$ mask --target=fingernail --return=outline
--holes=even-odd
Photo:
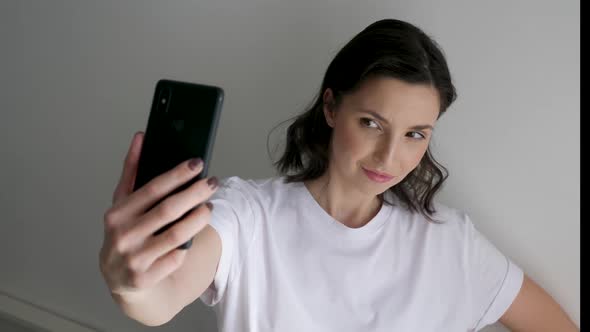
[[[209,209],[211,212],[213,209],[213,204],[209,202],[207,202],[206,205]]]
[[[217,187],[218,183],[218,180],[215,176],[210,178],[207,181],[207,183],[211,189],[215,189]]]
[[[190,160],[188,165],[191,170],[194,170],[201,166],[203,162],[201,158],[194,158]]]

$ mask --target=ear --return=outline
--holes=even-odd
[[[323,98],[323,111],[326,121],[329,126],[333,128],[334,127],[335,115],[335,102],[332,90],[328,88],[324,91]]]

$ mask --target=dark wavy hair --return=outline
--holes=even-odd
[[[323,111],[323,93],[329,88],[333,91],[336,107],[341,101],[343,96],[356,90],[368,79],[376,76],[396,78],[408,83],[430,85],[438,90],[440,98],[440,108],[437,121],[457,97],[445,58],[437,43],[416,26],[400,20],[384,19],[371,24],[349,41],[336,55],[327,68],[321,87],[314,100],[304,113],[285,121],[295,120],[288,128],[284,153],[279,160],[273,163],[280,175],[285,175],[285,182],[296,182],[315,179],[323,175],[327,169],[329,161],[329,151],[332,129],[327,123]],[[434,159],[429,147],[417,167],[413,170],[399,183],[387,189],[412,212],[419,212],[431,222],[439,223],[430,217],[436,211],[432,203],[433,198],[448,176],[448,170]],[[394,205],[394,203],[387,201],[383,193],[378,196],[385,204]]]

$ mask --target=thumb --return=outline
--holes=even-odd
[[[138,164],[144,137],[144,133],[140,131],[136,132],[129,147],[124,163],[123,169],[120,178],[114,193],[113,194],[113,204],[126,197],[132,193],[136,175],[138,166]]]

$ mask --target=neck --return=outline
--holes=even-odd
[[[380,210],[382,203],[380,198],[361,191],[351,183],[339,180],[339,178],[327,172],[324,175],[317,179],[306,181],[304,183],[311,194],[317,202],[328,214],[341,223],[350,228],[358,228],[367,224]]]

